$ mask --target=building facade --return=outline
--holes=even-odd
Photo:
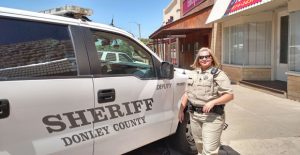
[[[244,80],[254,80],[271,81],[278,80],[287,82],[287,97],[296,100],[300,101],[300,19],[300,0],[217,0],[206,23],[214,23],[215,33],[212,38],[214,43],[213,46],[215,50],[221,56],[222,67],[228,74],[232,81],[238,82]]]
[[[212,28],[213,24],[205,24],[214,3],[214,0],[173,0],[164,11],[164,25],[150,35],[150,38],[153,39],[152,49],[164,60],[173,63],[177,67],[185,68],[189,69],[191,64],[192,64],[198,50],[202,47],[209,47],[211,44]]]

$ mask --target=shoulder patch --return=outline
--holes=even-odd
[[[214,66],[211,70],[211,73],[215,78],[221,71],[219,68],[215,67]]]

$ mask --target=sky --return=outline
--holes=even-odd
[[[131,33],[137,37],[139,37],[138,23],[140,26],[141,38],[147,38],[155,31],[162,26],[163,20],[163,9],[167,7],[172,0],[0,0],[0,7],[5,7],[25,10],[37,12],[43,10],[59,7],[67,5],[74,5],[83,7],[88,8],[93,10],[93,15],[88,18],[94,22],[106,24],[110,24],[113,17],[114,21],[114,25]]]

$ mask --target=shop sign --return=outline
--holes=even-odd
[[[185,14],[191,10],[199,4],[205,1],[206,0],[184,0],[183,3],[183,14]]]
[[[224,15],[227,15],[234,12],[238,11],[242,9],[256,4],[257,3],[259,3],[263,1],[261,0],[231,0],[231,1]]]

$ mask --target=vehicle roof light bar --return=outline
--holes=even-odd
[[[90,21],[92,21],[86,17],[88,16],[91,16],[93,13],[94,12],[90,9],[84,8],[77,6],[71,5],[67,5],[65,6],[56,8],[40,11],[40,13],[50,14],[55,15],[63,16],[72,18],[85,20]]]

